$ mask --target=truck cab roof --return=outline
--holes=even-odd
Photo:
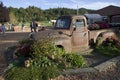
[[[69,18],[67,19],[77,17],[81,17],[85,18],[85,16],[81,15],[65,15],[61,16],[57,19],[62,18]]]

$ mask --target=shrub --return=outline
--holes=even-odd
[[[46,55],[52,55],[50,56],[58,54],[56,52],[56,48],[53,42],[52,43],[52,39],[46,38],[48,39],[42,39],[38,40],[33,44],[32,49],[34,50],[33,53],[36,57],[37,58],[41,57],[42,56],[46,56],[44,55],[48,56]]]
[[[16,49],[14,50],[14,54],[18,57],[26,57],[26,56],[30,57],[32,52],[31,47],[31,46],[34,42],[34,40],[26,39],[19,41],[18,45],[16,45]]]
[[[63,55],[63,59],[68,63],[69,63],[69,67],[74,67],[72,68],[76,67],[74,68],[84,67],[86,65],[85,61],[82,56],[74,53],[70,53],[72,54],[67,54]]]

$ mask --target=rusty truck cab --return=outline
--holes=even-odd
[[[64,49],[68,52],[72,52],[71,51],[77,52],[83,50],[88,47],[89,42],[88,39],[88,35],[87,22],[85,17],[83,16],[62,16],[58,18],[56,22],[55,29],[58,29],[59,30],[59,34],[60,34],[59,38],[56,43],[57,46],[61,46],[65,48]]]

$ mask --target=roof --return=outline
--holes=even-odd
[[[120,15],[120,7],[119,6],[115,6],[111,5],[106,7],[105,7],[96,11],[92,12],[93,13],[101,14],[103,16],[109,16],[116,15]]]

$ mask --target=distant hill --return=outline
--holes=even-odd
[[[95,11],[95,10],[83,8],[80,8],[79,11],[80,14],[90,13],[94,11]]]

